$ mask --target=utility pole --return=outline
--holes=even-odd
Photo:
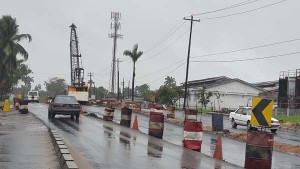
[[[92,83],[92,78],[91,78],[93,75],[94,74],[90,72],[91,73],[88,73],[89,78],[90,76],[90,80],[88,82],[90,86],[89,87],[89,98],[91,98],[91,89],[92,85],[93,81]]]
[[[186,108],[186,103],[187,91],[187,87],[188,75],[189,67],[190,51],[191,44],[192,32],[193,22],[195,21],[200,22],[200,20],[195,20],[194,21],[193,16],[192,14],[190,19],[188,19],[184,17],[183,19],[185,20],[189,20],[191,21],[190,30],[189,42],[188,49],[187,63],[186,72],[185,87],[184,100],[183,107],[184,112]],[[186,115],[185,118],[186,120]]]
[[[123,97],[122,95],[123,101],[125,99],[124,96],[124,79],[123,77],[122,87],[122,91],[123,91],[122,93]]]
[[[117,43],[117,39],[121,39],[123,36],[122,34],[118,34],[118,30],[121,29],[121,23],[119,21],[121,18],[121,13],[117,12],[111,12],[111,21],[112,19],[111,25],[111,29],[115,32],[108,34],[109,38],[113,38],[113,50],[112,54],[113,54],[112,58],[111,81],[111,93],[114,94],[115,92],[115,77],[116,57]]]
[[[128,86],[128,100],[130,97],[130,81],[129,79]]]
[[[119,57],[117,60],[117,100],[121,99],[120,98],[120,94],[119,83],[119,62],[123,62],[119,60]]]
[[[96,100],[96,93],[95,82],[93,82],[94,88],[94,92],[95,98]]]

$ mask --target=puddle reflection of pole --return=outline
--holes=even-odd
[[[108,144],[110,147],[111,143],[111,138],[113,138],[113,133],[112,135],[113,129],[113,128],[103,125],[105,136],[106,134],[107,138],[106,140],[108,141]]]
[[[147,151],[148,156],[149,156],[157,158],[161,158],[163,149],[163,146],[159,144],[161,143],[155,143],[148,140],[148,144]]]
[[[131,135],[125,132],[122,132],[121,130],[119,139],[120,143],[121,143],[125,146],[123,147],[128,147],[126,148],[130,149],[130,143]]]

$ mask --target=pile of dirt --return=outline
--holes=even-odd
[[[247,137],[247,133],[229,133],[227,136],[232,139],[240,141],[246,142]]]
[[[281,123],[280,126],[280,127],[288,129],[296,129],[300,130],[300,124],[298,123],[284,122],[285,123]]]
[[[287,153],[296,155],[300,155],[300,145],[295,146],[282,143],[279,143],[275,141],[274,146],[274,150],[277,150],[278,151]]]
[[[281,143],[274,141],[274,144],[273,149],[280,152],[296,155],[300,155],[300,145],[295,146],[287,144]],[[235,140],[246,142],[247,138],[247,133],[231,133],[227,134],[227,136],[228,137]]]

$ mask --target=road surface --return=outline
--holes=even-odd
[[[223,158],[229,162],[240,166],[244,166],[245,156],[245,151],[246,143],[230,139],[224,137],[222,138],[223,148]],[[292,169],[296,168],[300,168],[299,160],[299,156],[296,156],[275,151],[273,153],[272,168],[278,169],[285,168]],[[172,124],[164,122],[165,124],[163,140],[180,146],[182,145],[181,140],[182,142],[183,134],[182,127]],[[213,152],[211,150],[211,139],[215,139],[215,135],[207,133],[203,133],[202,153],[211,156]],[[148,133],[148,129],[149,117],[141,114],[133,113],[133,115],[138,115],[139,126],[141,131],[146,134]],[[103,116],[104,111],[104,107],[92,106],[83,106],[84,110],[88,112],[94,113],[101,117]],[[114,122],[119,123],[121,115],[120,114],[120,110],[116,108],[115,113]],[[211,124],[210,116],[202,116],[202,120],[205,126]],[[225,126],[231,127],[229,122],[227,124],[224,120]],[[236,129],[239,131],[244,129]],[[277,136],[275,139],[277,140]]]
[[[79,122],[74,121],[68,116],[56,116],[56,118],[52,120],[48,120],[47,115],[47,105],[33,103],[35,104],[29,104],[29,111],[34,114],[52,128],[55,128],[62,136],[69,146],[76,150],[76,154],[80,155],[89,165],[92,168],[219,168],[238,168],[237,166],[220,160],[216,160],[198,152],[192,151],[160,139],[155,138],[129,128],[126,128],[117,124],[100,120],[90,117],[81,115]],[[145,132],[145,128],[140,128]]]

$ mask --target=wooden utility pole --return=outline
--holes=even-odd
[[[122,92],[123,98],[122,96],[123,100],[125,99],[124,94],[124,79],[123,77],[122,88]]]
[[[182,19],[186,20],[190,20],[191,21],[190,30],[189,42],[188,49],[187,63],[186,72],[185,87],[184,100],[183,107],[184,112],[186,108],[187,90],[188,74],[189,68],[190,51],[191,45],[192,32],[193,22],[195,21],[200,22],[200,20],[195,20],[194,21],[193,16],[192,14],[190,19],[184,18]],[[185,117],[186,119],[186,116]]]
[[[94,74],[90,72],[89,74],[88,72],[88,77],[89,75],[90,79],[88,83],[90,84],[89,87],[89,98],[91,98],[91,89],[92,85],[93,81],[92,83],[92,78],[91,78],[93,75]]]

